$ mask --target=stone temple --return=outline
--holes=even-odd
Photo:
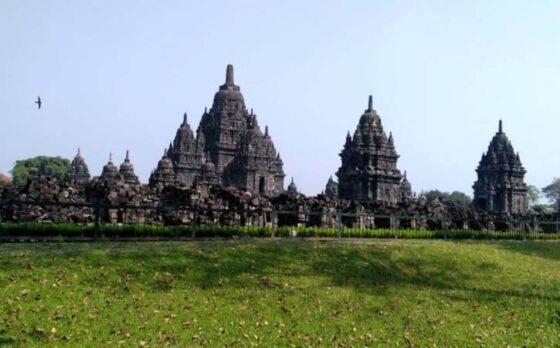
[[[371,95],[370,94],[368,107],[361,116],[353,137],[348,133],[344,147],[340,155],[342,163],[336,174],[339,178],[338,187],[338,197],[345,199],[363,201],[383,202],[394,205],[399,203],[402,197],[408,197],[410,192],[401,192],[401,188],[405,190],[412,190],[407,180],[403,185],[402,181],[403,177],[397,166],[398,155],[395,149],[392,134],[387,137],[382,125],[380,117],[373,108]]]
[[[188,123],[186,113],[182,124],[177,131],[176,135],[150,179],[151,185],[162,185],[183,184],[190,187],[197,180],[226,186],[231,186],[275,197],[284,191],[284,180],[283,163],[274,146],[266,126],[263,133],[252,110],[248,111],[239,86],[235,85],[233,66],[228,64],[225,82],[215,94],[212,107],[203,114],[195,135]],[[171,168],[167,164],[171,161]]]
[[[90,179],[90,175],[88,167],[85,162],[85,161],[81,154],[79,147],[77,153],[74,158],[70,164],[68,172],[68,179],[73,182],[80,183],[87,183]]]
[[[519,154],[515,152],[502,127],[502,122],[500,119],[498,132],[495,134],[490,143],[486,154],[483,153],[477,169],[477,180],[473,186],[474,192],[473,207],[492,212],[500,213],[521,214],[526,213],[528,209],[527,190],[527,186],[524,181],[524,176],[526,172],[520,160]]]

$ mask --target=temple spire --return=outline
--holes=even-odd
[[[373,110],[373,106],[372,95],[369,95],[368,102],[368,107],[367,111],[371,111]]]
[[[186,125],[187,123],[187,113],[185,112],[183,116],[183,125]]]
[[[129,151],[127,148],[126,153],[125,162],[129,162],[130,161],[129,158]]]
[[[227,65],[226,76],[226,85],[234,85],[234,80],[233,65],[229,64]]]
[[[269,136],[269,132],[267,124],[265,127],[265,135],[263,136],[268,137]]]
[[[502,121],[500,118],[499,123],[499,129],[498,133],[502,134],[501,133],[503,132]]]
[[[107,162],[111,163],[112,161],[112,154],[110,151],[109,157],[109,161]]]
[[[79,147],[78,146],[77,152],[77,156],[80,157],[81,157],[81,152]]]

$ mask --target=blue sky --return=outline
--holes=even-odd
[[[0,2],[0,148],[0,172],[8,172],[16,160],[39,155],[59,155],[71,159],[80,146],[92,174],[98,176],[111,151],[115,162],[119,165],[128,149],[142,182],[149,176],[187,111],[192,128],[196,128],[205,106],[210,106],[217,87],[223,83],[227,63],[234,64],[236,83],[241,86],[248,108],[254,108],[261,126],[267,125],[285,164],[286,184],[293,175],[300,190],[307,194],[318,194],[340,165],[339,153],[349,130],[353,132],[371,94],[386,131],[392,131],[400,158],[397,167],[406,171],[415,191],[434,189],[463,191],[471,195],[477,163],[498,126],[498,118],[503,118],[504,129],[527,170],[526,182],[542,188],[560,173],[560,102],[560,1],[174,1],[44,1],[8,0]],[[40,94],[45,104],[39,111],[33,102]]]

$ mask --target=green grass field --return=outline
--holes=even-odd
[[[310,346],[371,347],[383,346],[426,347],[552,347],[560,345],[560,242],[487,242],[416,240],[363,240],[321,241],[248,239],[237,241],[218,241],[118,243],[0,244],[0,346],[85,346],[114,347],[207,346],[283,346],[306,347]]]

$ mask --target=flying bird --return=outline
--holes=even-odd
[[[42,104],[41,99],[38,95],[37,99],[38,100],[34,102],[38,105],[38,109],[40,109]]]

